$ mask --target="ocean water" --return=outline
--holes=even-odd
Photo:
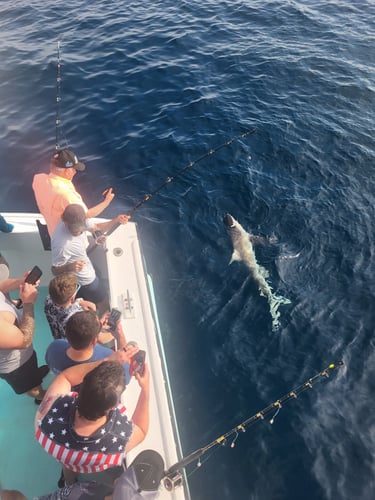
[[[181,168],[248,129],[256,128],[256,133],[223,148],[194,165],[134,212],[133,219],[138,223],[149,271],[153,276],[184,454],[206,445],[340,358],[346,366],[283,407],[271,426],[268,421],[257,423],[236,439],[234,449],[229,444],[204,457],[202,467],[188,466],[192,500],[371,500],[375,494],[375,373],[374,192],[375,4],[371,1],[272,0],[160,1],[2,1],[0,5],[0,155],[2,179],[0,211],[36,211],[30,183],[35,172],[45,170],[55,147],[57,41],[61,43],[62,70],[59,145],[69,145],[87,165],[87,172],[76,175],[76,183],[89,205],[98,202],[105,187],[114,186],[117,197],[104,216],[127,211]],[[291,304],[280,307],[281,330],[273,332],[266,298],[261,297],[242,262],[229,263],[233,249],[221,219],[229,211],[250,234],[272,236],[274,243],[256,247],[257,261],[268,270],[274,291],[291,299]]]

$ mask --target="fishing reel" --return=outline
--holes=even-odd
[[[177,470],[177,471],[171,473],[167,473],[169,474],[163,478],[163,482],[165,489],[169,492],[173,492],[177,488],[181,487],[183,483],[183,477],[181,472]]]

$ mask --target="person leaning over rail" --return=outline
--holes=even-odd
[[[108,299],[106,290],[104,286],[97,276],[95,270],[87,253],[88,240],[85,232],[89,230],[93,231],[98,230],[103,231],[107,231],[116,224],[126,224],[129,218],[127,215],[120,215],[110,221],[95,224],[91,219],[87,219],[84,209],[79,204],[70,204],[65,209],[53,235],[51,240],[52,260],[52,272],[56,275],[67,272],[71,272],[75,273],[81,286],[78,295],[86,300],[94,302],[97,306],[100,315],[109,309]]]
[[[0,378],[4,379],[12,388],[16,394],[27,394],[34,398],[35,403],[39,404],[45,393],[41,384],[43,379],[49,371],[46,365],[38,367],[37,357],[32,344],[35,329],[34,312],[34,307],[38,294],[36,285],[25,283],[25,279],[28,273],[18,279],[9,278],[9,267],[4,257],[0,255]],[[9,291],[19,290],[21,299],[23,303],[23,311],[17,309],[9,297]]]
[[[90,208],[87,207],[81,196],[77,191],[72,181],[77,171],[82,171],[86,169],[85,164],[79,162],[77,157],[70,149],[62,149],[55,152],[50,163],[50,174],[41,173],[34,175],[32,186],[39,211],[43,216],[46,222],[49,234],[52,237],[54,231],[66,206],[73,203],[80,204],[84,209],[88,218],[97,217],[103,210],[109,206],[115,196],[111,187],[103,192],[104,200],[98,204]]]
[[[135,376],[141,389],[134,412],[130,421],[125,413],[126,409],[120,402],[121,395],[125,389],[124,363],[129,362],[139,349],[130,345],[126,350],[122,349],[103,360],[78,365],[68,368],[58,375],[51,384],[36,414],[35,421],[36,439],[46,452],[62,463],[65,482],[70,485],[76,480],[79,473],[86,474],[100,473],[118,466],[119,475],[123,470],[121,466],[125,455],[145,438],[149,427],[149,371],[146,363],[142,374],[138,373]],[[78,393],[71,393],[72,387],[80,385]]]

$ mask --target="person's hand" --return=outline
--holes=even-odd
[[[131,217],[130,215],[124,214],[120,214],[115,218],[115,222],[116,222],[120,224],[126,224]]]
[[[106,237],[104,234],[99,235],[101,236],[95,237],[95,240],[96,244],[100,245],[104,245],[106,241],[107,238]]]
[[[138,382],[138,383],[142,390],[148,390],[149,388],[150,378],[150,374],[149,370],[148,365],[147,363],[144,363],[142,373],[141,372],[135,373],[135,377]]]
[[[4,289],[3,291],[7,292],[17,290],[19,290],[21,286],[25,283],[25,280],[29,274],[30,271],[26,272],[24,275],[19,278],[13,278],[15,279],[10,278],[7,280],[7,285]],[[39,281],[38,280],[37,285],[39,285]]]
[[[112,187],[111,187],[103,191],[102,196],[104,196],[107,206],[111,203],[115,196],[115,195],[113,192]]]
[[[24,283],[27,277],[30,273],[30,271],[26,271],[28,272],[25,272],[23,276],[20,279],[19,277],[20,285]]]
[[[37,285],[33,285],[28,283],[23,283],[20,287],[20,294],[19,294],[21,301],[22,299],[23,304],[34,304],[36,301],[38,296]]]
[[[78,260],[76,261],[71,263],[71,271],[77,273],[79,273],[83,268],[85,264],[86,264],[84,260]]]
[[[110,328],[108,324],[108,319],[110,315],[110,311],[106,311],[100,318],[100,321],[102,325],[102,329],[105,330],[109,331],[110,329]]]
[[[130,363],[133,356],[139,351],[139,347],[132,344],[127,344],[126,348],[120,349],[111,355],[107,360],[114,361],[124,364],[125,363]]]
[[[80,302],[79,300],[79,305],[85,310],[91,310],[95,312],[96,312],[96,307],[95,303],[85,300],[81,300]]]

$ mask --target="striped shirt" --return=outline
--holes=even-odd
[[[125,447],[132,432],[132,424],[125,414],[125,407],[121,404],[109,413],[107,422],[93,435],[86,437],[78,435],[74,430],[74,421],[77,399],[77,393],[70,394],[57,398],[46,415],[39,424],[36,433],[36,439],[45,451],[69,469],[78,473],[89,473],[100,472],[114,466],[121,465],[125,452]]]

